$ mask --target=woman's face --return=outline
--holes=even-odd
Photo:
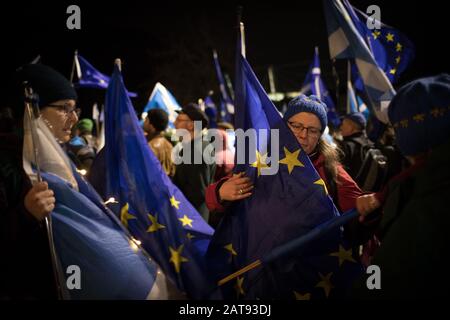
[[[311,154],[315,149],[317,145],[321,135],[321,125],[320,121],[318,117],[312,113],[306,112],[301,112],[288,119],[287,123],[289,127],[294,134],[303,149],[307,154]]]
[[[44,121],[48,126],[57,141],[64,143],[69,141],[72,127],[78,122],[78,110],[76,107],[75,100],[68,99],[66,100],[59,100],[48,105],[41,109],[41,115]]]

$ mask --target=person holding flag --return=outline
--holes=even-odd
[[[46,220],[48,239],[59,299],[139,299],[154,298],[156,291],[161,298],[166,294],[156,281],[157,265],[149,259],[147,254],[123,227],[89,183],[79,174],[61,146],[69,140],[72,127],[79,119],[76,104],[77,94],[68,80],[57,71],[45,65],[35,64],[24,66],[17,71],[18,86],[27,83],[26,110],[23,125],[24,130],[23,143],[23,167],[30,179],[40,181],[42,178],[54,194],[55,203],[51,213]],[[74,272],[78,274],[72,283],[70,279]],[[30,94],[30,86],[34,94]],[[22,254],[28,256],[25,250]]]

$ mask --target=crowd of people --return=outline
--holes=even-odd
[[[363,280],[355,282],[352,298],[409,298],[443,296],[446,290],[445,265],[446,247],[450,242],[448,230],[450,223],[445,197],[450,193],[450,76],[444,74],[415,80],[402,87],[389,105],[390,125],[386,125],[382,134],[373,141],[369,140],[367,119],[360,112],[342,116],[340,128],[330,128],[334,143],[330,144],[323,136],[328,124],[326,105],[318,97],[301,95],[290,101],[282,118],[324,182],[337,209],[344,214],[355,207],[360,216],[344,226],[344,235],[352,243],[352,256],[364,265],[377,264],[382,271],[382,290],[368,290]],[[56,299],[55,287],[51,272],[47,232],[43,225],[43,218],[51,213],[58,200],[45,182],[34,182],[29,171],[24,170],[23,163],[24,154],[23,99],[17,99],[16,105],[2,106],[0,141],[0,193],[1,245],[4,258],[0,263],[0,299]],[[151,109],[142,125],[149,147],[159,160],[164,171],[206,221],[213,227],[218,225],[232,203],[252,196],[253,181],[243,173],[234,171],[234,151],[229,148],[227,129],[233,128],[231,124],[221,122],[218,118],[211,119],[199,105],[192,103],[184,106],[175,121],[175,129],[185,131],[181,142],[172,141],[168,132],[168,114],[160,109]],[[29,80],[39,95],[40,117],[64,153],[58,155],[69,164],[57,173],[71,183],[73,176],[64,170],[73,166],[88,173],[96,158],[101,155],[93,132],[94,122],[90,119],[80,119],[76,92],[67,80],[55,70],[43,65],[28,65],[18,72],[18,84]],[[202,139],[211,124],[218,129],[222,138],[221,148],[214,150],[215,163],[194,162],[195,154],[208,152],[209,142]],[[188,151],[192,158],[192,162],[175,164],[173,158],[174,150],[180,155]],[[27,261],[33,261],[33,268],[41,275],[37,278],[28,272]],[[194,125],[197,120],[203,125],[200,130]]]

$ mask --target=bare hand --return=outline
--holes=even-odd
[[[252,183],[249,178],[244,176],[246,174],[243,172],[238,174],[234,175],[225,182],[222,185],[219,190],[219,195],[221,200],[234,201],[244,199],[252,195],[251,191],[254,187]]]
[[[26,195],[24,201],[24,206],[37,220],[41,221],[46,216],[51,213],[55,206],[55,199],[53,191],[48,188],[47,182],[38,182],[32,187]]]
[[[380,203],[377,198],[376,198],[374,193],[371,194],[363,195],[357,198],[356,202],[356,206],[357,210],[362,217],[366,216],[370,213],[379,208],[381,204]]]

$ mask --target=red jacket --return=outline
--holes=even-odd
[[[355,182],[349,175],[341,165],[338,165],[337,202],[342,212],[345,212],[356,207],[356,199],[363,194],[362,192]],[[226,177],[212,184],[207,187],[205,196],[208,209],[213,212],[222,212],[226,209],[220,202],[218,198],[218,189],[225,180],[230,177]],[[323,181],[324,180],[328,190],[330,190],[330,186],[325,176],[324,155],[320,155],[312,161],[313,164]],[[336,202],[336,198],[332,200]]]

